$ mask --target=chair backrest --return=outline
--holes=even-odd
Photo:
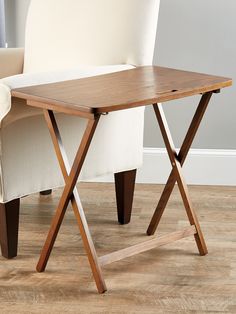
[[[33,72],[66,69],[82,65],[100,65],[119,64],[148,65],[152,63],[155,41],[159,7],[160,0],[31,0],[26,26],[25,59],[24,72]]]

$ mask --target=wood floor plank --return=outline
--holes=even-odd
[[[67,213],[46,271],[40,274],[35,271],[37,260],[62,189],[55,190],[51,195],[45,196],[33,195],[22,199],[19,241],[19,255],[17,259],[7,260],[0,258],[0,313],[94,313],[158,313],[236,313],[236,187],[202,187],[192,186],[189,190],[209,248],[209,255],[202,257],[198,255],[193,237],[186,238],[163,247],[158,248],[103,267],[104,275],[109,291],[103,296],[97,294],[72,210]],[[97,183],[81,183],[79,187],[87,218],[98,253],[102,255],[148,239],[145,232],[163,187],[156,185],[137,185],[135,193],[132,223],[121,227],[116,221],[115,191],[113,184]],[[158,230],[157,237],[189,226],[178,191],[176,188]]]

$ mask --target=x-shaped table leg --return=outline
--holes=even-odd
[[[182,166],[186,158],[191,145],[213,92],[209,92],[203,95],[186,136],[178,155],[177,155],[164,113],[160,104],[153,104],[154,109],[162,134],[173,169],[168,180],[150,224],[147,233],[154,234],[163,213],[176,181],[177,181],[185,207],[190,223],[194,228],[175,233],[159,239],[153,239],[147,242],[138,244],[122,250],[114,252],[98,258],[89,230],[86,219],[76,186],[76,183],[98,123],[100,116],[94,116],[94,119],[89,120],[80,145],[71,168],[64,149],[58,127],[53,112],[49,110],[44,110],[45,118],[51,135],[55,150],[65,182],[65,186],[54,217],[37,266],[37,271],[42,272],[45,270],[48,260],[70,200],[79,226],[81,235],[98,290],[101,294],[107,290],[101,271],[101,266],[150,249],[190,235],[194,234],[199,251],[201,255],[207,254],[207,248],[196,216],[191,204],[187,187],[182,174]]]
[[[174,145],[169,129],[163,110],[161,105],[157,104],[153,105],[154,109],[168,153],[173,168],[164,189],[147,231],[148,236],[154,234],[159,223],[173,189],[176,182],[177,181],[179,188],[187,214],[191,225],[195,225],[197,233],[194,236],[201,256],[207,254],[207,249],[201,230],[198,220],[192,206],[189,196],[188,189],[183,177],[182,170],[182,166],[186,158],[199,126],[203,117],[208,104],[212,95],[212,92],[208,92],[203,94],[187,133],[180,150],[178,155],[175,149]]]
[[[95,116],[93,120],[89,120],[80,145],[73,163],[72,168],[70,167],[68,159],[62,143],[61,137],[59,131],[53,112],[49,110],[44,110],[45,117],[52,139],[61,170],[65,181],[65,187],[60,200],[45,243],[43,248],[41,254],[37,267],[37,272],[43,272],[45,269],[63,219],[70,200],[72,205],[79,227],[84,246],[86,251],[93,274],[97,287],[99,293],[104,293],[107,289],[102,274],[99,262],[89,230],[83,209],[76,186],[76,183],[79,175],[88,150],[97,126],[100,116]]]

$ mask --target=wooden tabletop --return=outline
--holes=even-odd
[[[61,82],[13,89],[11,96],[27,100],[27,103],[32,106],[73,114],[92,114],[109,112],[114,111],[157,103],[185,97],[210,91],[214,91],[232,85],[232,79],[221,77],[155,66],[145,66],[127,70],[93,77]]]

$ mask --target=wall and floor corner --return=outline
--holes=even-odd
[[[236,41],[234,40],[236,27],[235,13],[236,9],[236,0],[228,0],[227,2],[211,0],[206,1],[184,0],[175,1],[171,0],[161,0],[160,13],[154,60],[154,64],[193,71],[202,72],[229,77],[236,79]],[[236,113],[236,86],[224,90],[219,94],[213,96],[206,115],[195,140],[186,165],[186,177],[189,183],[198,184],[236,185],[236,125],[235,121]],[[148,183],[163,183],[169,172],[169,163],[154,116],[151,112],[152,108],[146,110],[144,142],[144,165],[138,175],[138,181]],[[30,0],[6,0],[5,4],[6,16],[6,37],[9,47],[24,46],[24,28],[27,11]],[[165,103],[164,108],[177,147],[181,145],[183,135],[189,123],[198,102],[199,97],[193,97],[184,100]],[[109,180],[109,178],[104,178],[100,180]]]

